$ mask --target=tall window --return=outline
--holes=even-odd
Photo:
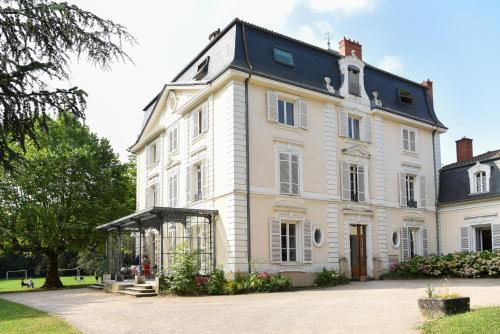
[[[280,193],[282,194],[299,195],[299,156],[297,153],[287,152],[279,152],[279,171],[280,189]]]
[[[203,197],[203,183],[202,168],[202,164],[199,164],[194,166],[195,172],[195,176],[194,174],[195,180],[195,201],[201,200]]]
[[[491,225],[487,225],[489,226],[474,227],[473,229],[475,236],[475,245],[476,251],[491,250],[492,248],[492,236]]]
[[[171,174],[170,174],[168,178],[169,192],[169,206],[172,207],[177,207],[178,205],[178,173],[176,172]]]
[[[348,69],[348,90],[349,94],[355,95],[357,96],[361,96],[361,91],[359,81],[359,73],[360,73],[359,69],[353,66],[349,66]]]
[[[208,109],[206,104],[201,108],[193,111],[191,115],[192,135],[193,139],[204,133],[208,131]]]
[[[178,145],[178,129],[177,125],[174,125],[170,130],[169,128],[168,139],[168,143],[169,153],[172,153],[177,151]]]
[[[148,146],[147,151],[147,162],[148,166],[152,165],[158,162],[159,161],[158,142],[156,141],[154,142]]]
[[[486,172],[484,171],[480,171],[475,174],[475,188],[476,192],[486,192],[487,190],[487,185]]]
[[[349,133],[348,134],[349,138],[356,140],[359,140],[360,138],[360,120],[351,116],[349,116],[348,119],[348,129]]]
[[[151,177],[148,181],[149,186],[146,189],[146,208],[148,208],[159,205],[159,193],[158,180],[158,176],[153,176],[155,177]]]
[[[358,188],[359,184],[358,179],[358,166],[353,164],[351,165],[350,166],[349,174],[350,182],[350,195],[351,201],[359,202],[357,201],[359,200],[358,193]]]
[[[405,185],[406,192],[407,206],[410,207],[415,208],[417,207],[417,203],[415,195],[415,190],[416,176],[414,175],[406,174],[406,187]]]
[[[294,104],[291,102],[283,100],[279,99],[281,100],[278,100],[278,119],[279,123],[288,125],[293,126],[295,125],[294,118]]]
[[[405,151],[414,152],[416,152],[416,132],[413,130],[407,129],[403,129],[403,147]]]
[[[410,258],[413,258],[418,255],[417,244],[417,236],[418,230],[416,229],[411,228],[410,230],[409,228],[409,248],[410,246],[409,252]]]
[[[293,223],[285,222],[281,222],[281,260],[284,262],[293,262],[297,261],[297,224]]]

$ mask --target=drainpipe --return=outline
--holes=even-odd
[[[433,156],[434,174],[435,202],[435,209],[436,229],[437,247],[437,251],[438,255],[441,254],[440,247],[440,235],[439,212],[439,204],[438,183],[439,181],[437,168],[436,165],[436,156],[435,141],[435,137],[437,130],[438,129],[434,129],[432,133],[432,138]]]
[[[249,110],[248,89],[248,85],[253,69],[248,57],[248,51],[246,37],[245,27],[245,23],[242,21],[242,31],[244,48],[245,60],[249,68],[249,76],[245,80],[245,129],[246,151],[246,188],[247,210],[247,252],[248,272],[251,273],[251,247],[250,214],[251,216],[250,209],[250,161],[249,147],[250,143],[249,132]]]

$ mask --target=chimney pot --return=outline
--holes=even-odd
[[[422,86],[425,87],[427,94],[430,100],[431,104],[433,104],[433,82],[429,79],[422,81]]]
[[[345,36],[339,43],[339,51],[342,56],[349,56],[353,55],[353,51],[354,51],[354,55],[358,58],[362,60],[362,45],[358,42],[354,40],[347,39]]]
[[[463,137],[463,138],[456,141],[457,162],[468,160],[473,158],[473,140],[469,138]]]

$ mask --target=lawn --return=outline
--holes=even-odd
[[[443,334],[458,334],[473,333],[477,334],[496,333],[496,334],[500,333],[500,307],[491,307],[489,308],[484,308],[473,311],[467,313],[450,316],[445,317],[425,323],[422,329],[424,334],[432,334],[436,333]]]
[[[0,293],[7,292],[12,292],[26,290],[38,290],[43,284],[46,278],[34,278],[33,280],[35,285],[35,289],[29,289],[25,287],[21,287],[21,279],[15,278],[17,279],[12,279],[6,280],[4,279],[0,280]],[[62,283],[66,286],[76,286],[80,285],[93,284],[96,282],[94,276],[81,276],[85,279],[82,281],[77,281],[72,277],[66,276],[61,278]]]
[[[0,333],[19,334],[64,334],[81,333],[66,322],[55,316],[52,316],[45,313],[23,305],[0,299]]]

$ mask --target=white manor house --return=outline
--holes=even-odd
[[[137,212],[104,225],[99,229],[140,232],[138,254],[150,256],[153,266],[168,268],[178,242],[187,240],[189,247],[199,248],[203,255],[202,266],[208,271],[215,266],[222,266],[228,275],[253,269],[290,275],[295,285],[310,284],[318,271],[324,268],[341,270],[350,278],[378,277],[393,264],[417,255],[439,253],[440,241],[436,206],[440,163],[440,135],[447,130],[434,113],[432,81],[417,83],[379,69],[363,61],[362,47],[358,42],[343,38],[339,44],[339,52],[320,48],[236,19],[223,30],[215,32],[209,43],[171,82],[167,83],[144,109],[144,120],[139,137],[131,149],[137,156]]]

